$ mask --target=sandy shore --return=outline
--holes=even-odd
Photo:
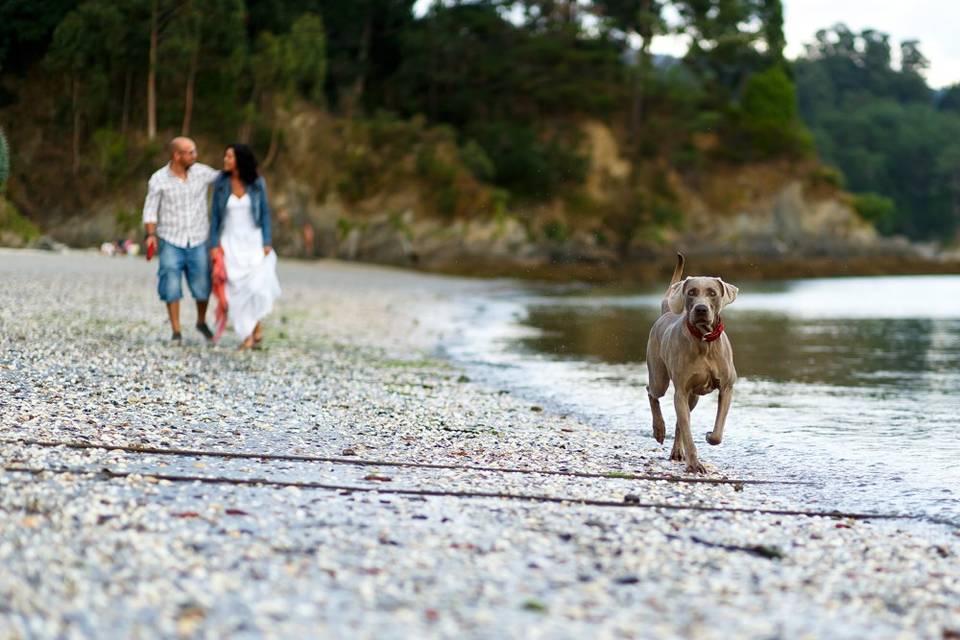
[[[672,475],[681,470],[651,438],[644,411],[631,439],[540,408],[534,400],[472,381],[458,365],[438,357],[437,345],[458,331],[455,309],[504,285],[334,263],[282,263],[284,296],[267,326],[267,350],[238,354],[235,335],[210,348],[192,329],[192,304],[185,305],[185,345],[173,348],[154,286],[153,264],[81,253],[60,255],[0,250],[0,565],[0,637],[437,637],[956,638],[960,632],[960,536],[950,528],[908,522],[770,514],[808,508],[779,497],[776,485],[700,484],[634,479],[626,474]],[[320,457],[322,461],[161,454],[158,448]],[[79,449],[25,444],[17,440],[102,444],[105,448]],[[718,469],[710,477],[750,477],[749,470]],[[546,469],[557,473],[508,473],[490,468]],[[265,480],[259,486],[198,479]],[[563,497],[569,502],[540,502],[530,496]],[[524,498],[475,497],[504,492]],[[402,462],[448,467],[396,466]]]

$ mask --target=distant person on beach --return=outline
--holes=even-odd
[[[181,281],[184,274],[197,307],[196,329],[209,341],[213,339],[213,335],[205,320],[211,284],[207,245],[209,230],[207,214],[207,189],[218,177],[220,171],[198,162],[195,141],[185,137],[176,137],[169,143],[170,161],[150,177],[143,213],[148,258],[157,252],[158,258],[158,294],[167,307],[172,333],[171,341],[179,345],[182,341],[180,318]]]
[[[256,157],[245,144],[232,144],[225,150],[222,172],[215,182],[211,210],[210,249],[211,259],[218,260],[222,257],[226,272],[227,315],[234,329],[243,341],[240,348],[247,349],[259,345],[263,339],[262,319],[272,311],[274,301],[281,293],[276,273],[276,255],[271,246],[271,222],[265,180],[258,174]]]

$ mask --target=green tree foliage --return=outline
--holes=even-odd
[[[886,233],[902,233],[914,238],[947,239],[959,227],[960,209],[960,112],[950,109],[950,90],[940,97],[939,106],[921,74],[927,63],[914,40],[901,43],[901,65],[894,67],[888,35],[869,30],[855,34],[842,24],[821,32],[795,67],[801,115],[811,128],[817,149],[824,160],[842,170],[852,191],[877,195],[858,199],[858,210]]]
[[[873,193],[857,194],[854,199],[854,206],[861,217],[870,222],[879,230],[888,233],[892,231],[892,226],[896,212],[896,205],[892,199]]]
[[[960,84],[955,84],[945,89],[937,96],[936,103],[938,110],[945,111],[956,111],[960,112]]]
[[[579,127],[586,118],[608,122],[639,161],[694,170],[717,159],[740,162],[802,152],[804,137],[795,115],[793,78],[783,59],[783,12],[780,0],[468,0],[432,2],[424,14],[414,14],[415,0],[58,0],[0,1],[0,73],[12,74],[10,50],[39,51],[22,69],[27,72],[41,56],[63,106],[53,119],[58,132],[71,132],[73,169],[78,176],[118,184],[139,161],[136,150],[147,148],[143,140],[183,133],[240,139],[266,151],[267,166],[283,150],[282,118],[298,100],[327,108],[362,129],[362,123],[423,120],[425,130],[450,130],[455,150],[419,161],[437,180],[466,185],[462,170],[519,200],[575,200],[589,168]],[[654,224],[673,217],[667,169],[636,171],[629,200],[643,209],[629,219]],[[684,60],[659,59],[650,52],[654,40],[675,28],[693,42]],[[905,43],[904,58],[917,75],[925,63],[917,48]],[[681,24],[669,28],[663,16],[669,7],[681,16]],[[882,37],[871,55],[883,62]]]
[[[11,71],[22,74],[45,55],[57,26],[70,11],[77,6],[76,0],[32,0],[28,2],[21,0],[0,0],[0,71]]]
[[[773,156],[783,154],[802,154],[808,152],[811,146],[810,137],[799,120],[795,87],[782,66],[778,65],[753,75],[747,80],[740,106],[741,128],[750,139],[749,149],[762,156]]]
[[[579,25],[564,21],[564,12],[546,4],[529,8],[536,18],[532,23],[515,24],[502,15],[498,2],[482,1],[473,4],[437,5],[405,36],[402,46],[403,61],[388,86],[389,106],[406,115],[424,114],[433,121],[450,124],[480,145],[493,164],[493,181],[522,197],[545,198],[564,185],[582,182],[586,164],[577,151],[578,140],[572,126],[562,127],[560,132],[548,130],[544,123],[567,122],[584,115],[608,116],[624,94],[618,82],[622,71],[618,48],[607,37],[585,38]]]
[[[679,0],[675,4],[684,20],[683,30],[691,39],[691,45],[686,57],[687,61],[711,88],[720,104],[739,95],[748,76],[781,61],[784,42],[782,28],[782,10],[780,3],[763,0]]]
[[[254,80],[251,101],[247,111],[251,114],[260,103],[271,122],[271,133],[270,146],[264,163],[267,167],[272,161],[277,151],[279,124],[281,109],[289,104],[298,94],[317,103],[322,103],[326,63],[325,34],[322,19],[314,14],[307,13],[299,17],[291,27],[290,33],[277,36],[268,31],[261,32],[258,37],[256,47],[250,61],[251,72]]]
[[[161,109],[160,118],[161,125],[177,127],[183,135],[189,134],[196,119],[206,129],[225,124],[237,126],[240,109],[249,87],[246,71],[248,50],[245,23],[245,6],[243,0],[164,0],[170,18],[161,34],[158,71],[161,95],[167,105],[180,101],[180,109],[169,108]],[[204,104],[204,109],[196,109],[195,104]]]
[[[660,0],[599,0],[596,4],[597,8],[608,21],[607,26],[612,30],[615,37],[618,32],[625,38],[637,37],[640,43],[635,52],[633,64],[630,69],[631,95],[631,102],[629,114],[629,130],[631,139],[639,151],[643,152],[643,134],[646,117],[647,97],[651,90],[652,58],[650,50],[654,37],[666,31],[667,27],[662,15],[665,3]]]
[[[293,24],[289,37],[289,46],[292,60],[291,71],[292,87],[301,94],[319,105],[324,102],[324,84],[327,66],[326,38],[323,20],[319,15],[308,13],[300,16]]]
[[[757,159],[779,154],[804,154],[809,146],[803,127],[796,113],[794,84],[784,61],[783,9],[780,0],[678,0],[675,4],[683,20],[681,31],[691,37],[691,45],[684,61],[699,88],[694,119],[695,129],[711,132],[719,138],[721,154],[728,159]]]
[[[344,111],[354,111],[362,106],[373,112],[385,105],[385,84],[396,70],[401,61],[400,44],[405,35],[414,25],[413,7],[416,0],[308,0],[258,0],[248,3],[250,33],[254,41],[261,30],[277,34],[290,32],[294,23],[304,12],[322,16],[325,33],[326,57],[325,89],[330,102]]]
[[[48,65],[53,69],[67,72],[70,79],[69,86],[72,108],[72,168],[75,175],[79,172],[80,160],[81,127],[85,118],[96,118],[108,101],[110,72],[113,64],[113,52],[123,38],[123,16],[112,3],[102,0],[88,0],[67,15],[54,31],[53,40],[47,58]]]

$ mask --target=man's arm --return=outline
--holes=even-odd
[[[193,171],[198,171],[204,181],[208,186],[214,182],[220,174],[221,171],[199,162],[193,165],[190,170]]]
[[[148,183],[148,191],[145,202],[142,215],[142,219],[145,229],[147,246],[149,250],[151,244],[155,245],[157,241],[156,235],[156,229],[161,201],[162,193],[155,179],[152,177]]]

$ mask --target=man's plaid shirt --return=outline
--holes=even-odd
[[[169,163],[152,175],[148,184],[148,192],[143,211],[143,224],[156,224],[158,237],[174,245],[181,247],[190,247],[200,245],[208,240],[209,226],[207,211],[207,191],[209,186],[221,172],[201,163],[194,163],[187,172],[187,180],[183,180],[172,174]]]

